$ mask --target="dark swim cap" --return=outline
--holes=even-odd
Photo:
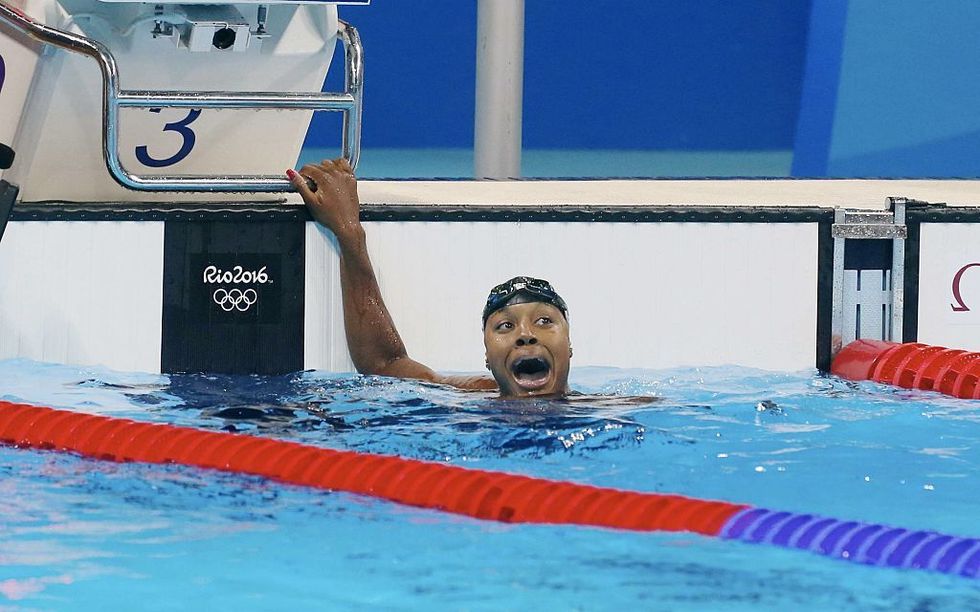
[[[485,327],[488,318],[495,312],[506,306],[510,300],[519,294],[527,295],[528,301],[548,303],[558,308],[567,321],[567,306],[548,281],[524,276],[518,276],[494,287],[490,292],[483,313],[483,326]]]

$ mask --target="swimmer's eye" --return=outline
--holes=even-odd
[[[552,324],[554,322],[552,318],[545,316],[543,316],[537,319],[537,323],[544,326]]]
[[[513,324],[508,321],[502,321],[495,326],[495,330],[500,331],[508,331],[513,328]]]

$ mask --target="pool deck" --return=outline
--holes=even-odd
[[[842,180],[778,179],[691,179],[596,180],[410,181],[387,181],[363,180],[358,184],[362,204],[462,205],[523,206],[530,205],[622,205],[689,206],[840,207],[874,209],[884,209],[887,197],[901,197],[954,206],[980,206],[980,180],[877,180],[855,179]]]

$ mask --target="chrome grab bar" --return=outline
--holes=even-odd
[[[46,26],[0,0],[0,18],[16,29],[38,41],[92,57],[99,63],[103,77],[103,156],[110,175],[123,186],[137,191],[188,192],[286,192],[295,189],[288,180],[279,176],[257,175],[139,175],[128,172],[121,164],[118,153],[118,116],[120,107],[134,107],[293,109],[340,111],[344,113],[342,155],[356,168],[360,152],[360,127],[363,86],[363,50],[357,30],[345,21],[339,21],[338,33],[344,45],[345,65],[345,93],[307,93],[121,90],[115,58],[106,46],[99,41]]]

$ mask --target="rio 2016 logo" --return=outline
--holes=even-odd
[[[271,284],[275,282],[268,276],[267,265],[255,270],[247,270],[241,266],[234,266],[229,270],[223,270],[214,265],[208,265],[203,272],[202,279],[204,284],[254,284],[258,285]],[[244,312],[248,311],[252,305],[258,303],[258,292],[253,288],[244,289],[219,287],[212,294],[212,301],[222,309],[227,312],[235,311]]]
[[[975,267],[980,267],[980,263],[975,262],[966,264],[959,269],[954,276],[952,282],[952,292],[955,303],[950,305],[953,312],[967,312],[971,310],[964,302],[961,293],[960,287],[963,275],[969,269]]]
[[[207,284],[225,283],[240,284],[249,284],[253,283],[262,284],[272,284],[273,280],[269,278],[266,265],[257,270],[246,270],[241,266],[235,266],[230,270],[223,270],[214,265],[209,265],[204,269],[203,276],[203,282]]]

